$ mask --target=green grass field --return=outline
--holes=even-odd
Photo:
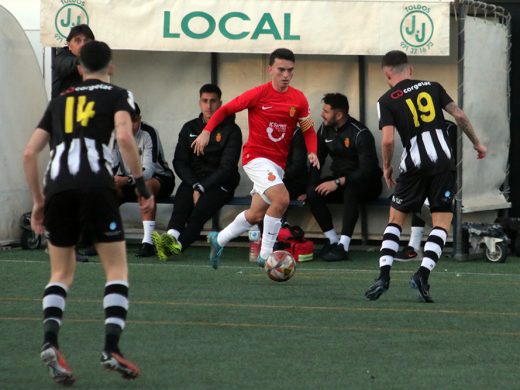
[[[246,248],[226,248],[222,266],[215,272],[207,261],[207,248],[196,247],[167,263],[129,256],[131,307],[121,346],[124,353],[142,368],[142,376],[134,382],[125,382],[116,374],[103,371],[98,364],[103,341],[103,274],[97,257],[78,265],[75,284],[69,295],[59,343],[78,379],[74,387],[81,389],[450,389],[519,389],[520,385],[518,342],[520,334],[520,313],[517,293],[520,286],[520,258],[509,257],[505,264],[492,264],[479,260],[463,263],[443,257],[430,279],[434,304],[418,303],[415,291],[409,288],[408,281],[419,262],[394,263],[391,289],[376,302],[367,301],[362,294],[378,273],[378,252],[352,251],[352,261],[336,263],[314,261],[299,265],[295,276],[287,283],[273,283],[259,268],[248,262]],[[0,252],[0,273],[3,279],[0,291],[0,389],[57,389],[39,358],[41,339],[41,295],[49,273],[47,256],[43,250],[27,251],[14,249]]]

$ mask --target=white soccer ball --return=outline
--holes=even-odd
[[[264,268],[268,275],[270,279],[277,282],[281,282],[289,280],[295,273],[296,269],[296,263],[293,257],[289,252],[282,250],[278,250],[269,255],[266,261]]]

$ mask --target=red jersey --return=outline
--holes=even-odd
[[[302,92],[289,86],[285,92],[280,92],[274,89],[271,82],[268,82],[245,92],[217,110],[206,125],[205,130],[211,131],[227,116],[248,108],[249,137],[243,147],[242,160],[243,165],[256,158],[262,157],[270,160],[285,169],[288,153],[295,129],[299,125],[303,133],[308,153],[316,153],[317,149],[316,135],[311,117],[307,99]]]

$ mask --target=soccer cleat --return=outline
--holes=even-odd
[[[122,354],[114,352],[102,352],[101,359],[101,365],[105,368],[109,370],[116,371],[120,373],[124,379],[136,379],[140,374],[140,370],[135,364],[124,358]]]
[[[319,250],[318,255],[319,257],[323,259],[323,255],[324,256],[333,248],[339,244],[337,243],[327,243],[323,245],[323,247]]]
[[[40,355],[41,360],[47,365],[51,377],[55,382],[64,386],[71,386],[75,383],[76,379],[73,375],[72,370],[67,363],[62,353],[56,348],[49,343],[45,343],[42,347]]]
[[[395,256],[395,260],[400,261],[409,261],[417,258],[418,257],[418,253],[413,246],[409,246],[404,247],[401,251],[397,252]]]
[[[157,231],[153,231],[152,234],[152,238],[157,255],[160,261],[167,261],[169,256],[171,255],[171,254],[165,246],[162,239],[163,235],[159,234]]]
[[[389,289],[390,278],[386,278],[380,276],[369,288],[365,293],[365,297],[372,301],[376,300],[384,293]]]
[[[265,259],[261,256],[259,255],[256,261],[257,265],[260,267],[264,268],[266,263],[266,259]]]
[[[429,292],[430,287],[427,282],[419,272],[416,272],[410,280],[410,286],[413,288],[418,290],[419,294],[419,299],[427,303],[433,303],[434,301],[430,295],[430,290]]]
[[[182,244],[178,242],[176,238],[168,233],[165,233],[161,235],[161,241],[163,246],[170,255],[172,254],[177,255],[181,253],[182,248]]]
[[[210,253],[209,257],[211,264],[214,269],[217,269],[219,265],[222,255],[224,247],[220,246],[217,239],[218,237],[218,232],[210,232],[207,237],[207,241],[210,245]]]
[[[140,257],[150,257],[155,255],[155,250],[154,245],[144,242],[135,254],[135,256]]]
[[[346,252],[342,244],[337,244],[335,245],[330,247],[330,249],[322,255],[321,256],[322,259],[329,262],[347,260],[349,259],[347,250]]]

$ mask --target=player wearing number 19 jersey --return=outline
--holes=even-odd
[[[395,187],[391,202],[389,222],[384,232],[380,255],[380,275],[364,294],[369,300],[377,300],[389,287],[391,267],[398,248],[402,226],[408,213],[419,211],[424,201],[428,199],[432,216],[433,228],[424,246],[422,263],[418,271],[412,277],[410,284],[419,291],[419,298],[425,302],[433,302],[429,292],[428,278],[440,257],[445,244],[452,217],[452,205],[455,189],[454,155],[445,126],[445,121],[442,110],[445,110],[453,116],[459,128],[466,134],[473,144],[479,158],[485,157],[486,149],[480,142],[464,112],[456,105],[439,83],[412,79],[412,68],[408,63],[407,55],[400,51],[392,51],[383,56],[382,67],[384,75],[390,88],[378,101],[379,126],[382,131],[382,150],[384,177],[389,188]],[[398,177],[395,183],[392,176],[393,169],[391,164],[394,146],[394,132],[396,128],[399,133],[403,147]]]

